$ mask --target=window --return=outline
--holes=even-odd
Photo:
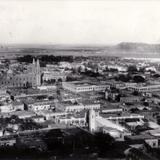
[[[156,142],[153,142],[152,146],[153,145],[154,148],[156,146]]]

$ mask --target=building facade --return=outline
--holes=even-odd
[[[158,85],[153,85],[139,86],[134,86],[127,88],[132,91],[145,92],[149,92],[160,91],[160,84],[156,84]]]
[[[1,76],[0,82],[0,86],[3,86],[9,88],[24,87],[31,86],[29,87],[36,86],[40,86],[41,84],[41,74],[39,61],[38,59],[35,63],[35,61],[33,58],[33,62],[31,66],[31,70],[29,70],[25,73],[15,74],[9,74],[8,76],[8,74],[2,77]]]
[[[110,85],[104,84],[99,83],[101,84],[96,84],[89,82],[91,83],[85,82],[75,81],[73,82],[63,82],[62,84],[63,88],[72,92],[77,93],[84,92],[99,91],[104,91],[107,89],[105,88],[110,88]]]

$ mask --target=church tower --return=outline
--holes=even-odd
[[[36,86],[40,86],[41,84],[41,77],[40,64],[38,58],[35,62],[35,59],[33,59],[32,68],[32,73],[35,78],[35,84]]]
[[[35,58],[33,58],[33,63],[31,64],[35,65]]]
[[[89,130],[92,134],[93,133],[96,131],[96,115],[95,110],[91,109],[90,111],[89,109]]]
[[[33,59],[32,66],[32,73],[35,74],[35,67],[36,69],[35,65],[36,66],[34,57]]]
[[[36,86],[40,86],[41,84],[41,77],[40,66],[39,59],[37,59],[36,64]]]

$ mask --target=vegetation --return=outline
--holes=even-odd
[[[133,81],[137,83],[144,83],[145,82],[145,78],[141,76],[138,75],[133,77]]]
[[[34,58],[38,58],[42,64],[47,64],[47,63],[51,64],[55,62],[56,63],[63,61],[69,62],[73,62],[73,56],[61,56],[47,55],[40,55],[36,57],[32,55],[25,55],[22,57],[18,57],[17,59],[19,62],[32,63],[33,59]]]
[[[8,158],[12,157],[23,158],[41,158],[46,159],[50,157],[50,159],[55,159],[56,157],[67,158],[79,159],[80,157],[84,160],[85,159],[92,159],[97,157],[118,158],[124,158],[125,154],[124,156],[123,152],[126,145],[121,143],[117,144],[111,136],[107,134],[99,133],[98,133],[94,135],[88,133],[77,129],[76,130],[72,129],[68,129],[67,131],[67,135],[62,131],[58,129],[56,130],[52,130],[46,133],[27,136],[25,137],[18,137],[17,139],[17,143],[13,146],[0,146],[0,158]]]
[[[136,66],[135,66],[132,65],[128,67],[128,72],[131,73],[137,73],[138,71]]]

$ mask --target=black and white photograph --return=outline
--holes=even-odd
[[[156,0],[0,0],[0,160],[160,160],[160,1]]]

